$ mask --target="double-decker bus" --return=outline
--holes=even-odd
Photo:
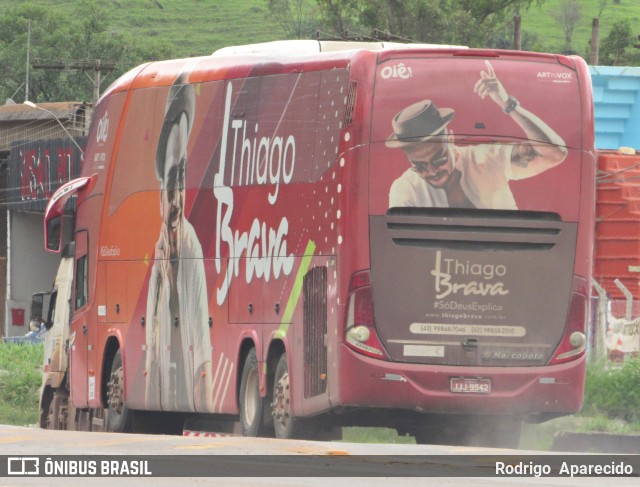
[[[522,421],[541,421],[579,411],[583,397],[587,319],[592,259],[595,166],[591,83],[585,62],[574,56],[417,45],[334,45],[310,40],[241,47],[198,58],[148,63],[130,71],[107,90],[96,106],[80,177],[63,186],[50,200],[45,215],[45,245],[51,251],[65,250],[46,325],[51,327],[41,395],[41,426],[50,428],[140,431],[155,427],[180,431],[189,421],[228,420],[248,436],[313,437],[350,425],[387,426],[420,442],[516,444]],[[77,196],[73,229],[68,226],[64,206],[71,194]]]

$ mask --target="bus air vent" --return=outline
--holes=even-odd
[[[393,242],[398,245],[432,248],[444,248],[462,250],[518,250],[543,251],[551,249],[559,241],[563,223],[558,214],[549,212],[439,208],[391,208],[386,214],[386,225]]]
[[[304,318],[303,329],[305,349],[304,354],[304,398],[311,398],[326,392],[327,380],[327,346],[326,342],[327,326],[327,267],[317,266],[309,270],[303,281],[303,293],[304,301],[303,308]]]
[[[357,83],[352,81],[351,81],[349,85],[349,89],[346,101],[346,105],[344,115],[344,127],[350,126],[353,121],[355,106],[356,93]]]

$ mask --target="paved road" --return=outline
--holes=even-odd
[[[531,465],[558,464],[565,461],[576,464],[568,454],[555,455],[515,450],[418,445],[390,445],[276,440],[238,437],[195,437],[132,435],[105,433],[59,432],[10,426],[0,426],[0,472],[8,473],[8,457],[37,457],[42,469],[47,458],[52,458],[59,468],[71,468],[60,455],[68,455],[77,468],[84,468],[77,462],[85,462],[84,467],[95,460],[97,471],[101,469],[101,462],[111,456],[127,456],[127,469],[134,469],[134,461],[149,461],[147,467],[153,473],[167,476],[146,478],[47,478],[10,476],[0,477],[0,486],[114,486],[147,486],[160,487],[180,485],[199,486],[312,486],[353,487],[355,483],[370,486],[415,486],[436,485],[470,487],[543,485],[548,486],[603,486],[637,486],[640,469],[637,458],[634,468],[635,478],[580,478],[562,477],[532,478],[494,477],[496,462],[504,460],[507,465]],[[32,469],[32,460],[27,459],[26,469]],[[539,455],[533,461],[528,455]],[[170,475],[195,476],[187,478]],[[220,475],[233,475],[221,479]],[[455,477],[464,472],[465,477]]]

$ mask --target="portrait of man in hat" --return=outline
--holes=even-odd
[[[162,220],[160,235],[154,250],[154,259],[148,291],[146,318],[146,383],[145,394],[147,406],[164,410],[211,411],[212,404],[211,347],[208,319],[208,303],[202,249],[194,229],[185,216],[185,182],[188,156],[187,145],[195,114],[195,94],[193,85],[185,84],[187,73],[183,72],[170,88],[166,103],[164,119],[157,147],[155,171],[160,184],[160,212]]]
[[[564,140],[538,117],[521,106],[517,99],[509,94],[498,79],[490,62],[485,60],[486,69],[480,71],[480,77],[474,86],[474,92],[482,99],[491,100],[499,106],[506,117],[510,117],[522,130],[526,138],[522,142],[460,146],[454,144],[453,132],[449,126],[455,116],[455,111],[450,108],[439,107],[431,100],[421,100],[401,110],[392,120],[393,133],[387,138],[386,147],[403,149],[411,166],[390,186],[389,207],[444,207],[502,209],[518,209],[508,181],[532,177],[562,163],[567,154]]]

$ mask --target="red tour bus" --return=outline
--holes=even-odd
[[[41,399],[42,427],[123,431],[182,429],[186,422],[208,419],[236,421],[244,435],[311,438],[346,425],[388,426],[420,442],[516,444],[522,421],[541,421],[579,411],[583,398],[587,317],[592,263],[595,171],[591,83],[585,62],[577,57],[509,51],[401,45],[334,46],[313,41],[250,46],[199,58],[150,63],[136,68],[114,83],[97,104],[80,178],[65,185],[51,198],[44,221],[48,250],[61,251],[64,232],[72,234],[54,292],[62,293],[46,325],[54,327],[59,360],[46,360]],[[77,194],[77,212],[72,233],[63,223],[64,202]],[[59,346],[68,340],[68,362]]]

